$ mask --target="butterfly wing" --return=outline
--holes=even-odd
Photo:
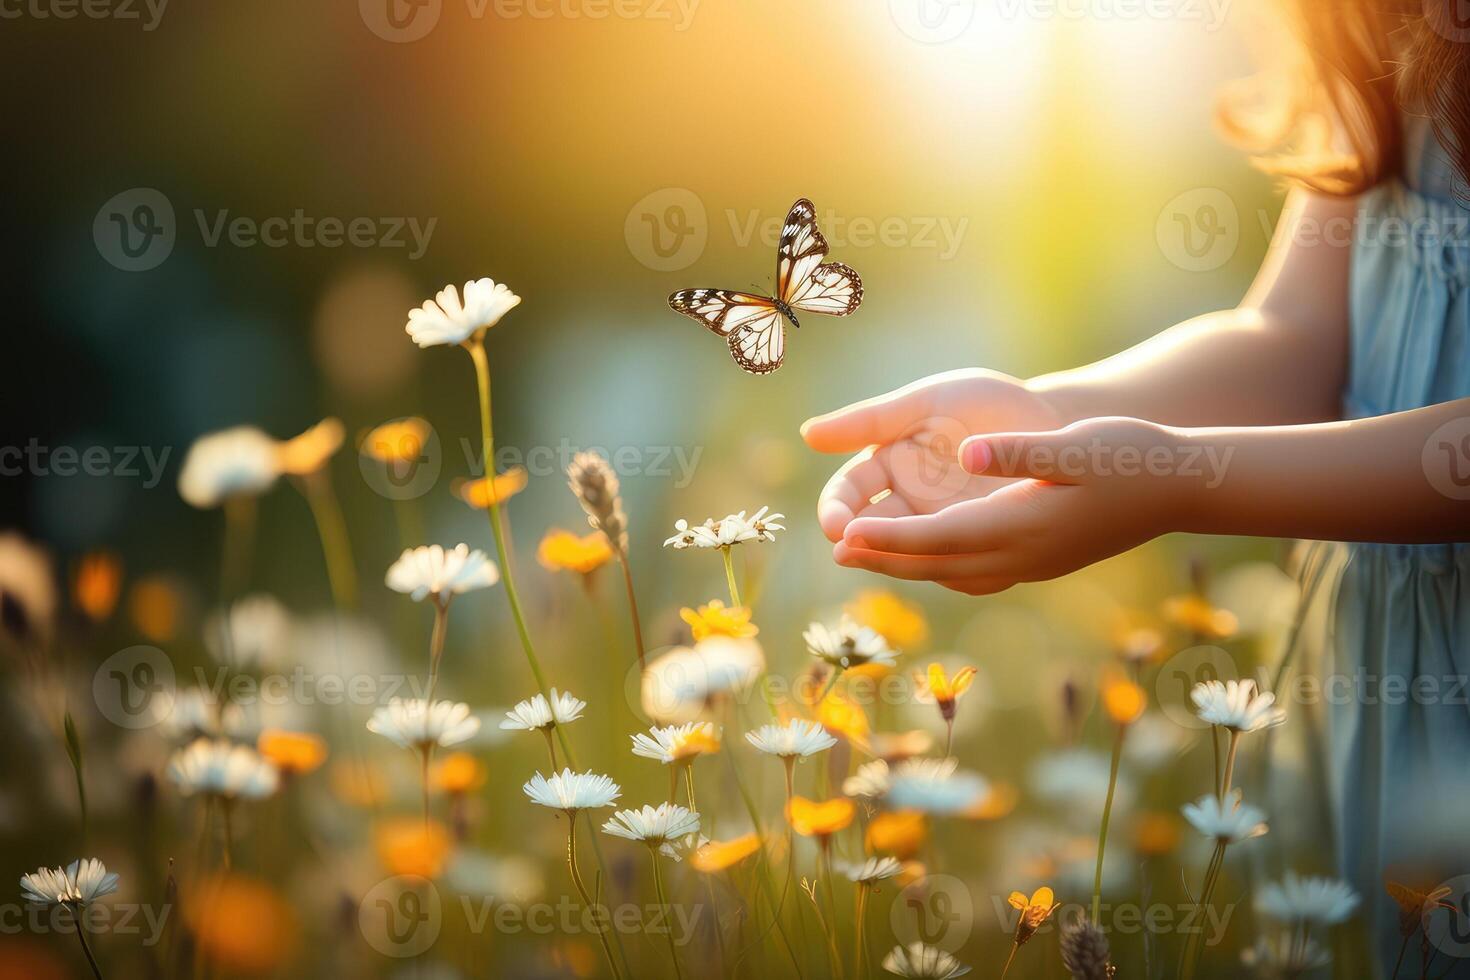
[[[775,301],[768,297],[735,291],[710,289],[693,289],[676,292],[669,297],[669,304],[672,309],[701,323],[718,335],[727,339],[733,357],[743,370],[756,374],[769,373],[779,367],[784,357],[784,325]]]
[[[732,355],[741,368],[751,374],[767,374],[780,367],[784,359],[785,333],[783,319],[779,311],[773,307],[768,315],[745,323],[729,336],[729,344]]]
[[[861,303],[863,292],[862,282],[856,271],[841,262],[824,262],[829,250],[828,244],[818,228],[814,206],[804,197],[796,202],[787,214],[778,248],[777,295],[793,309],[836,316],[846,316],[855,311]]]

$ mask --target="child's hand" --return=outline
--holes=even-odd
[[[951,506],[985,496],[1008,481],[969,473],[958,464],[957,451],[965,438],[977,432],[1054,429],[1062,422],[1057,412],[1021,381],[997,372],[974,369],[942,373],[806,422],[801,431],[809,446],[821,452],[857,452],[831,479],[820,497],[818,508],[819,523],[830,541],[840,541],[847,526],[857,516],[896,517],[935,513]],[[885,491],[892,491],[875,505],[871,500]]]
[[[1058,431],[980,435],[966,440],[959,450],[959,463],[970,473],[1019,479],[979,499],[962,500],[928,515],[893,517],[866,513],[847,523],[841,540],[833,548],[836,562],[905,579],[930,580],[973,596],[1001,591],[1016,583],[1053,578],[1124,551],[1179,526],[1209,471],[1189,468],[1192,439],[1180,431],[1131,418],[1089,419]]]

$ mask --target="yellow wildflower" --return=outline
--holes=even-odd
[[[696,870],[706,873],[713,873],[724,870],[737,864],[760,850],[761,842],[759,836],[754,833],[749,833],[728,841],[711,841],[699,847],[691,857],[691,864]]]
[[[262,730],[257,739],[257,750],[284,772],[299,775],[315,770],[325,761],[328,751],[325,741],[316,735],[275,729]]]
[[[73,595],[75,604],[87,618],[95,622],[106,620],[115,608],[121,591],[122,575],[122,565],[117,556],[106,552],[93,552],[82,557],[76,567],[73,584]]]
[[[799,796],[793,796],[786,807],[787,818],[792,828],[799,834],[810,837],[827,838],[850,825],[855,816],[856,809],[852,801],[842,797],[821,801],[815,801]]]
[[[329,417],[297,436],[279,444],[277,451],[279,469],[285,474],[303,476],[320,470],[341,447],[344,440],[344,429],[340,419]]]
[[[478,509],[488,509],[493,499],[496,504],[502,504],[523,490],[528,485],[528,476],[525,468],[517,466],[493,477],[459,481],[453,485],[453,491],[459,498],[472,507]]]
[[[614,558],[614,553],[602,532],[594,531],[582,537],[561,529],[552,528],[543,538],[538,549],[538,561],[550,571],[568,570],[587,576]]]
[[[680,616],[690,626],[694,641],[698,642],[711,636],[726,636],[738,639],[754,636],[759,632],[758,627],[751,623],[752,611],[746,606],[727,607],[720,599],[714,599],[696,609],[686,607],[681,609]]]
[[[928,623],[921,608],[889,591],[876,589],[862,591],[847,607],[848,614],[859,623],[878,632],[893,649],[909,651],[921,648],[927,641],[929,634]]]

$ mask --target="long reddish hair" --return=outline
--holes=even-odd
[[[1283,8],[1295,43],[1271,54],[1267,71],[1226,88],[1217,111],[1217,123],[1232,140],[1252,152],[1254,162],[1264,170],[1323,193],[1342,196],[1358,194],[1399,173],[1402,166],[1402,113],[1426,116],[1463,182],[1470,182],[1470,21],[1457,21],[1452,11],[1461,0],[1287,0]]]

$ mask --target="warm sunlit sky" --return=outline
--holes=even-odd
[[[57,442],[128,442],[183,448],[200,431],[249,420],[283,436],[333,412],[356,428],[415,411],[469,431],[459,359],[416,352],[400,334],[405,310],[448,281],[487,275],[510,282],[526,301],[493,338],[503,442],[513,445],[701,445],[705,454],[680,504],[656,481],[630,481],[629,493],[655,507],[728,508],[722,500],[765,492],[735,449],[778,454],[794,482],[772,501],[802,516],[832,464],[797,448],[794,429],[805,416],[945,368],[978,364],[1027,375],[1104,355],[1176,320],[1235,301],[1265,245],[1258,216],[1277,207],[1269,184],[1210,132],[1213,90],[1244,71],[1242,10],[1179,2],[1170,17],[1122,16],[1110,5],[1052,7],[1014,0],[926,7],[938,34],[925,34],[911,4],[724,2],[558,0],[557,5],[442,0],[431,30],[417,41],[390,42],[369,28],[382,11],[364,3],[166,6],[153,31],[122,20],[15,20],[0,74],[10,91],[34,93],[6,106],[21,225],[13,239],[23,318],[43,324],[38,349],[70,364],[63,383],[23,391],[21,431]],[[866,302],[848,321],[808,317],[779,373],[759,380],[738,373],[719,342],[664,307],[668,292],[686,286],[766,287],[775,266],[769,229],[799,195],[814,199],[838,257],[864,274]],[[65,546],[142,534],[126,513],[184,528],[200,526],[171,494],[142,493],[134,481],[51,481],[46,494],[12,490],[21,523]],[[92,223],[105,202],[136,187],[159,190],[174,210],[175,247],[156,269],[124,273],[100,256]],[[1203,272],[1178,267],[1155,239],[1164,206],[1181,192],[1224,187],[1238,207],[1239,245],[1229,260]],[[290,218],[296,213],[428,229],[420,247],[373,247],[240,244],[216,233],[227,221]],[[685,207],[703,244],[662,260],[651,251],[654,225],[672,243],[670,203]],[[374,507],[361,486],[344,491],[349,509]],[[467,471],[460,453],[445,474]]]

